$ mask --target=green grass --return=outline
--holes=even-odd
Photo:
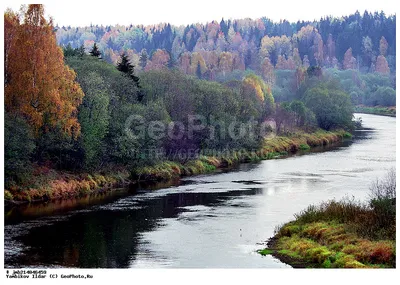
[[[269,249],[261,249],[263,250],[258,250],[257,252],[262,255],[264,256],[273,254],[274,252],[273,250]]]
[[[361,105],[359,105],[354,107],[354,111],[357,112],[363,113],[380,115],[391,116],[395,117],[396,115],[396,108],[395,106],[391,107],[383,107],[381,106],[369,107]]]
[[[295,220],[287,223],[278,228],[275,235],[277,239],[276,246],[278,253],[323,268],[395,268],[396,251],[395,240],[395,211],[382,212],[379,208],[375,208],[370,205],[347,199],[339,201],[328,201],[317,206],[313,205],[295,215]],[[383,214],[385,223],[381,222]],[[389,204],[384,204],[385,210]]]
[[[307,144],[300,144],[299,149],[302,150],[309,150],[310,148],[311,147]]]
[[[332,226],[322,223],[318,224],[313,224],[304,226],[302,231],[297,234],[291,234],[291,236],[286,236],[281,233],[290,233],[292,231],[281,231],[278,233],[279,239],[277,244],[279,253],[285,255],[314,264],[319,264],[319,267],[328,268],[349,268],[372,267],[394,267],[395,261],[395,241],[370,241],[353,235],[345,238],[341,247],[335,247],[335,243],[329,242],[341,233],[335,229],[345,226],[337,223]]]
[[[88,174],[83,173],[79,174],[62,171],[59,171],[42,166],[35,166],[34,171],[35,179],[29,185],[15,185],[6,190],[5,191],[5,199],[17,201],[28,201],[26,202],[36,201],[51,200],[63,198],[73,198],[83,196],[94,193],[101,189],[116,187],[123,185],[128,182],[129,174],[125,169],[111,169],[110,172]]]
[[[297,253],[297,252],[286,249],[282,249],[278,251],[278,253],[294,258],[298,259],[302,259],[302,256]]]

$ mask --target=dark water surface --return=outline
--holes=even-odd
[[[95,267],[142,268],[180,267],[203,268],[269,268],[290,267],[270,256],[262,257],[254,251],[263,247],[266,240],[272,236],[276,226],[292,219],[294,214],[311,204],[335,198],[340,199],[346,196],[364,200],[368,198],[368,189],[372,181],[384,175],[388,169],[395,166],[395,118],[362,114],[355,114],[363,119],[364,126],[373,129],[358,132],[352,143],[345,143],[326,151],[319,151],[304,155],[299,155],[284,159],[262,161],[256,164],[245,164],[230,172],[211,175],[190,177],[168,185],[155,185],[159,190],[138,189],[134,195],[124,190],[113,193],[78,200],[36,205],[5,212],[5,267],[76,267],[91,268]]]

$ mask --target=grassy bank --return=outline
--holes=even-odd
[[[338,142],[347,138],[351,138],[351,134],[342,130],[331,132],[320,130],[313,133],[298,132],[285,137],[281,136],[265,139],[262,148],[256,151],[231,151],[223,155],[217,156],[201,156],[196,160],[192,160],[185,163],[181,163],[169,161],[163,162],[153,166],[149,166],[133,169],[131,176],[134,180],[156,180],[161,181],[184,176],[188,176],[213,172],[217,169],[229,167],[240,163],[253,162],[286,156],[290,153],[295,153],[300,150],[305,151],[317,146],[323,146]]]
[[[346,199],[338,202],[330,201],[317,206],[311,206],[295,216],[295,220],[285,224],[278,229],[274,237],[269,241],[268,248],[258,252],[263,255],[271,254],[284,262],[296,267],[337,268],[394,268],[396,259],[395,235],[396,231],[395,186],[390,189],[391,193],[387,195],[384,183],[374,184],[381,194],[374,193],[373,198],[367,203],[362,203]],[[395,184],[395,174],[391,174],[393,178],[390,183]]]
[[[373,107],[368,107],[363,105],[359,105],[354,107],[354,112],[359,113],[373,114],[387,116],[396,117],[396,108],[395,106],[389,107],[383,107],[379,106]]]
[[[125,186],[130,183],[129,172],[123,169],[116,169],[101,173],[95,173],[89,174],[85,173],[79,174],[62,171],[36,166],[33,175],[34,179],[24,184],[12,186],[5,190],[5,202],[10,203],[33,202],[74,198],[87,195],[101,191],[105,191],[112,188]]]
[[[297,133],[284,137],[277,137],[266,139],[263,144],[262,148],[256,151],[231,151],[219,156],[199,156],[197,160],[192,160],[182,163],[171,161],[166,161],[150,166],[146,166],[133,169],[129,171],[120,168],[101,173],[89,174],[85,173],[81,174],[62,172],[44,167],[36,167],[34,173],[34,179],[24,185],[15,185],[5,190],[5,200],[11,203],[54,200],[55,199],[67,199],[91,194],[96,192],[123,186],[136,181],[163,181],[181,177],[207,173],[211,173],[219,169],[230,167],[241,163],[252,162],[280,157],[302,150],[308,150],[313,147],[326,145],[340,141],[345,138],[351,138],[350,134],[344,131],[329,132],[320,130],[311,134],[305,133]]]

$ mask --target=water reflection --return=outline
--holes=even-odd
[[[17,261],[10,260],[7,264],[11,265],[15,262],[25,266],[32,265],[36,266],[41,265],[46,267],[54,265],[58,266],[90,268],[94,267],[109,268],[125,268],[137,257],[137,247],[141,238],[141,233],[155,230],[155,228],[162,226],[161,219],[170,218],[176,218],[187,222],[215,217],[212,213],[207,213],[200,211],[208,207],[217,207],[228,200],[242,196],[260,195],[264,190],[260,188],[255,188],[221,193],[174,193],[156,199],[137,201],[133,200],[127,203],[125,208],[121,207],[116,211],[113,204],[101,206],[102,210],[78,213],[64,220],[32,228],[29,233],[15,239],[23,244],[29,244],[29,248],[23,251],[23,255],[18,257]],[[231,207],[250,207],[250,204],[232,202]],[[201,212],[201,216],[196,215]]]

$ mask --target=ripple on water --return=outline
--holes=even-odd
[[[139,202],[137,198],[138,197],[132,196],[129,197],[120,199],[112,203],[104,205],[99,206],[94,209],[98,210],[117,211],[132,210],[136,210],[144,208],[141,206],[139,206]]]
[[[321,174],[312,173],[298,172],[289,172],[285,173],[282,174],[286,175],[294,176],[307,177],[323,177],[323,175]]]
[[[379,157],[361,156],[356,156],[355,158],[358,160],[368,161],[375,162],[395,162],[396,160],[395,156],[393,157]]]
[[[354,172],[358,173],[362,173],[366,172],[373,171],[373,168],[354,168],[346,170],[336,169],[325,169],[321,170],[324,172],[328,172],[324,175],[329,175],[329,173],[336,173],[338,172],[343,173],[341,172],[350,173],[354,173]]]
[[[238,180],[236,181],[231,181],[234,183],[238,183],[248,185],[260,185],[266,183],[264,182],[253,180]]]
[[[31,248],[22,242],[19,238],[28,234],[30,230],[34,228],[53,224],[67,219],[74,214],[69,214],[69,215],[49,217],[44,218],[35,220],[31,220],[17,224],[4,225],[4,260],[7,267],[11,267],[15,264],[14,259],[21,256]],[[38,267],[38,264],[33,267]],[[56,267],[62,267],[60,266],[55,266]]]

